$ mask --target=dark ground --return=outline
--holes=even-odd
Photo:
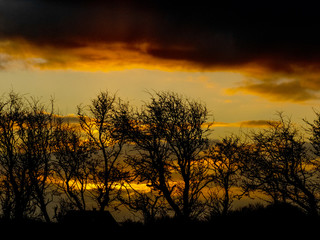
[[[280,239],[301,238],[305,239],[310,237],[317,238],[320,232],[320,217],[312,217],[305,214],[298,209],[286,206],[268,207],[250,206],[252,207],[245,207],[239,210],[231,212],[228,216],[214,216],[204,221],[183,222],[172,219],[165,219],[159,220],[154,223],[145,225],[138,222],[127,221],[117,226],[104,224],[92,223],[47,223],[29,220],[21,222],[5,221],[0,221],[0,231],[3,236],[9,236],[14,238],[47,239],[127,239],[132,238],[137,239],[194,239],[198,240],[203,239],[243,239],[247,238],[251,239],[272,238]]]

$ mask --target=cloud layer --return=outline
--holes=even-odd
[[[269,120],[250,120],[246,121],[236,122],[231,123],[221,122],[213,122],[212,125],[213,128],[220,127],[235,127],[254,128],[264,128],[269,127],[274,123],[278,123],[277,121]],[[209,124],[211,124],[210,122]]]
[[[229,93],[245,92],[265,97],[274,101],[288,101],[301,102],[319,98],[317,93],[320,89],[319,75],[320,71],[320,35],[318,29],[318,8],[312,5],[271,3],[265,4],[258,2],[254,4],[234,3],[210,5],[204,1],[193,3],[170,1],[81,1],[0,0],[0,67],[5,68],[19,62],[22,58],[28,65],[44,68],[65,68],[90,70],[144,66],[170,69],[205,70],[231,70],[242,71],[248,78]]]

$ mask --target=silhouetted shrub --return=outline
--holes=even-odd
[[[288,203],[279,203],[267,205],[266,206],[262,204],[258,203],[259,204],[250,204],[247,206],[242,207],[238,209],[231,211],[230,216],[233,217],[254,218],[264,218],[262,219],[272,218],[277,219],[282,218],[303,217],[307,215],[300,208]]]

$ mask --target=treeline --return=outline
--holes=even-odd
[[[139,108],[135,108],[115,95],[108,92],[102,92],[87,106],[78,106],[77,121],[69,121],[55,112],[53,100],[49,106],[34,98],[28,98],[12,92],[0,99],[0,194],[1,214],[3,219],[21,220],[27,218],[40,218],[47,222],[60,218],[69,210],[85,210],[92,208],[92,204],[101,211],[123,205],[131,211],[142,215],[146,224],[167,216],[174,216],[179,219],[190,220],[213,216],[224,216],[229,214],[234,201],[245,196],[258,197],[274,204],[289,204],[297,207],[308,215],[317,216],[319,212],[320,186],[320,114],[316,113],[314,122],[306,122],[307,128],[302,130],[280,113],[278,121],[272,121],[268,127],[242,136],[230,135],[218,141],[212,141],[213,123],[209,120],[210,115],[204,103],[187,98],[171,92],[156,92],[150,95],[150,100]],[[50,216],[48,207],[56,214]]]

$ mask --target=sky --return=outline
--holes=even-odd
[[[148,100],[150,91],[173,91],[206,104],[210,112],[210,120],[215,120],[217,136],[236,131],[243,127],[265,127],[266,121],[276,119],[276,111],[282,111],[300,124],[303,118],[311,121],[314,117],[314,109],[319,109],[320,97],[320,34],[318,30],[319,15],[317,7],[305,2],[277,3],[270,1],[252,3],[223,1],[208,5],[209,1],[122,1],[46,0],[0,0],[0,97],[12,90],[20,93],[38,97],[46,101],[54,96],[56,107],[61,115],[75,114],[77,105],[82,104],[86,105],[101,91],[107,90],[137,106]]]

